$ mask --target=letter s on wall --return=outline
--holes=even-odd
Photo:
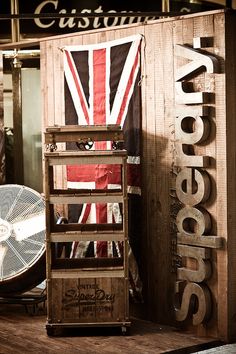
[[[205,322],[209,319],[211,312],[211,296],[210,291],[206,285],[193,283],[187,283],[183,291],[182,300],[180,308],[175,307],[176,321],[184,321],[188,316],[190,310],[192,314],[192,321],[193,325],[198,325]],[[191,298],[194,296],[198,298],[198,306],[197,311],[193,314],[194,308],[194,303]],[[177,293],[180,291],[177,289]]]

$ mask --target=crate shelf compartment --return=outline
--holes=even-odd
[[[122,233],[125,237],[124,232],[125,232],[123,223],[105,223],[101,224],[89,223],[85,224],[81,223],[69,223],[69,222],[65,224],[57,224],[55,223],[50,225],[50,228],[51,234],[58,233],[62,233],[69,236],[72,233],[84,234],[88,234],[89,232],[91,235],[98,234],[109,234],[107,233],[116,234]]]
[[[97,270],[104,268],[108,268],[112,269],[117,270],[117,267],[124,269],[124,263],[123,265],[124,260],[123,257],[115,257],[111,258],[107,257],[98,257],[100,258],[92,257],[86,257],[84,258],[56,258],[54,261],[53,259],[51,264],[52,270],[59,269],[75,269],[80,270],[80,271],[84,269]]]

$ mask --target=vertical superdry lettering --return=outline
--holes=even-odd
[[[184,45],[175,45],[175,56],[187,59],[187,63],[177,68],[175,79],[175,105],[176,109],[175,122],[175,157],[174,164],[178,171],[176,179],[176,195],[182,206],[176,217],[177,235],[177,253],[183,261],[181,267],[177,268],[176,292],[179,303],[175,312],[177,321],[184,321],[191,314],[193,326],[206,322],[210,318],[212,306],[211,290],[206,281],[212,277],[211,254],[211,249],[222,247],[222,237],[211,235],[212,223],[211,216],[204,206],[211,193],[211,181],[207,171],[211,161],[211,156],[198,155],[195,148],[199,143],[207,145],[209,133],[211,128],[208,103],[208,97],[215,93],[193,91],[193,83],[189,80],[194,78],[200,73],[205,73],[203,80],[207,81],[209,73],[213,74],[218,72],[218,60],[210,54]],[[192,306],[191,297],[195,297],[197,306]],[[193,43],[199,42],[194,39]]]

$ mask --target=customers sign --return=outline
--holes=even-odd
[[[73,0],[69,1],[65,0],[45,0],[19,1],[19,14],[35,14],[38,18],[30,19],[24,19],[20,20],[20,32],[25,36],[34,34],[34,36],[41,33],[47,34],[59,34],[99,28],[108,27],[126,24],[130,24],[147,20],[153,19],[156,17],[147,17],[141,16],[141,12],[161,12],[162,1],[154,1],[152,0],[129,2],[125,0],[114,1],[102,0],[97,1],[93,0],[81,0],[83,1]],[[208,4],[205,0],[203,6],[201,2],[191,3],[188,1],[179,1],[175,0],[170,2],[171,7],[170,11],[179,11],[183,12],[200,11],[209,9],[216,8],[216,5]],[[10,20],[2,20],[0,23],[0,34],[10,34]],[[1,14],[11,14],[10,1],[1,2],[0,9]],[[45,17],[46,14],[59,15],[63,17],[57,18],[52,18]],[[109,13],[111,16],[104,17],[104,13]],[[81,13],[81,18],[74,15],[78,13]],[[140,12],[140,16],[137,16],[137,12]],[[124,16],[118,16],[121,12]],[[131,15],[136,12],[135,16]],[[96,17],[91,16],[95,14]]]

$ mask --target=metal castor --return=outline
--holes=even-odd
[[[55,335],[54,328],[51,326],[46,326],[47,335],[50,336],[54,336]]]
[[[124,326],[122,326],[121,329],[122,335],[129,335],[130,333],[130,327]]]

